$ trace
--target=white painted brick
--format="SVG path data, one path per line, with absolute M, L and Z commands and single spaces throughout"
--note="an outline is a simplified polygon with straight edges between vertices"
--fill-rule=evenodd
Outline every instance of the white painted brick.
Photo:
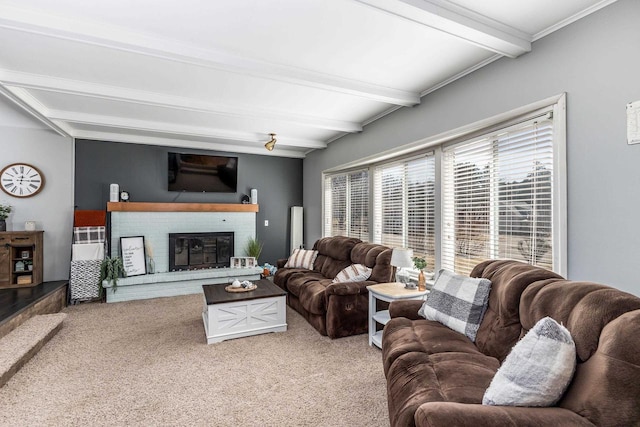
M 169 233 L 190 232 L 234 232 L 234 256 L 245 256 L 244 248 L 248 239 L 256 236 L 256 212 L 234 212 L 230 213 L 222 212 L 111 212 L 111 256 L 118 256 L 120 251 L 119 244 L 120 237 L 145 236 L 145 241 L 152 249 L 157 273 L 168 272 L 168 262 L 169 252 L 168 237 Z
M 120 254 L 119 237 L 144 236 L 146 245 L 151 248 L 156 269 L 156 274 L 151 274 L 119 279 L 117 292 L 107 288 L 106 292 L 107 302 L 113 302 L 171 296 L 202 292 L 202 284 L 227 283 L 231 277 L 243 280 L 256 280 L 260 278 L 260 268 L 233 269 L 229 268 L 209 269 L 178 272 L 168 272 L 169 242 L 169 233 L 216 232 L 234 232 L 234 256 L 245 256 L 244 248 L 248 239 L 256 236 L 256 213 L 249 212 L 111 212 L 111 256 L 116 256 Z

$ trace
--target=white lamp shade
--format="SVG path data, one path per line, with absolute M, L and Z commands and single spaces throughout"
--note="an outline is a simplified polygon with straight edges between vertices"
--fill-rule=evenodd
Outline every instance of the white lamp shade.
M 397 248 L 393 248 L 390 264 L 398 268 L 412 268 L 414 264 L 412 258 L 413 254 L 413 250 L 411 249 Z

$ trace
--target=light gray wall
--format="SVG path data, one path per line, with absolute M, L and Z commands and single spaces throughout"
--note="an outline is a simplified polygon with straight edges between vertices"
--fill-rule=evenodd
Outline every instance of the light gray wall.
M 36 220 L 37 229 L 44 230 L 44 281 L 65 280 L 69 277 L 73 215 L 73 142 L 71 138 L 63 138 L 21 110 L 5 98 L 0 95 L 0 168 L 15 162 L 26 162 L 39 168 L 45 176 L 45 185 L 42 191 L 35 196 L 23 199 L 12 197 L 0 191 L 0 201 L 13 205 L 13 210 L 7 221 L 7 229 L 15 231 L 24 230 L 24 223 L 28 220 Z
M 79 209 L 105 209 L 109 198 L 109 184 L 118 182 L 120 189 L 130 191 L 131 201 L 148 202 L 240 203 L 241 194 L 249 195 L 251 187 L 258 190 L 259 211 L 256 217 L 256 235 L 264 245 L 259 261 L 274 264 L 278 258 L 285 258 L 289 255 L 290 223 L 290 206 L 302 206 L 302 160 L 287 158 L 236 153 L 229 153 L 155 146 L 84 140 L 76 140 L 76 174 L 75 203 Z M 238 193 L 190 193 L 168 192 L 167 187 L 167 155 L 169 151 L 185 153 L 195 153 L 211 155 L 226 155 L 238 157 Z M 269 226 L 264 225 L 265 220 L 269 220 Z
M 640 296 L 640 283 L 637 278 L 640 261 L 640 227 L 637 222 L 640 209 L 640 145 L 627 145 L 625 104 L 640 99 L 640 24 L 640 2 L 636 0 L 621 0 L 534 43 L 532 52 L 516 59 L 501 59 L 423 98 L 420 106 L 399 110 L 365 127 L 364 132 L 343 138 L 331 144 L 328 149 L 311 153 L 304 161 L 305 244 L 308 248 L 322 234 L 321 175 L 323 170 L 379 152 L 453 129 L 563 92 L 567 93 L 568 231 L 568 275 L 569 279 L 602 282 Z

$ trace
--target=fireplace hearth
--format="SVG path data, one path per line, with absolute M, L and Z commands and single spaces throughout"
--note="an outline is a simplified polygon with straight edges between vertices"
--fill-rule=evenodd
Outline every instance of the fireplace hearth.
M 234 232 L 198 232 L 196 233 L 169 233 L 169 271 L 178 271 L 226 267 L 230 267 L 230 260 L 234 253 Z

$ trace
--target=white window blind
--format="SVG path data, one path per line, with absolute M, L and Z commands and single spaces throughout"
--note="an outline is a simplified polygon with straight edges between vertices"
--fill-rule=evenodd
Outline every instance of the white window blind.
M 359 238 L 363 240 L 369 240 L 369 175 L 367 170 L 360 170 L 354 172 L 325 176 L 324 185 L 324 236 L 336 236 L 340 235 Z
M 548 116 L 538 118 L 465 142 L 453 145 L 443 150 L 442 181 L 442 218 L 443 224 L 442 247 L 442 267 L 467 275 L 477 263 L 487 259 L 501 258 L 516 259 L 553 270 L 552 192 L 554 175 L 553 166 L 553 122 Z
M 402 247 L 414 249 L 414 256 L 423 257 L 427 260 L 428 265 L 433 267 L 435 250 L 435 226 L 434 222 L 435 200 L 435 162 L 433 154 L 429 154 L 420 157 L 381 165 L 376 167 L 373 173 L 374 177 L 373 205 L 374 211 L 374 242 L 393 247 Z

